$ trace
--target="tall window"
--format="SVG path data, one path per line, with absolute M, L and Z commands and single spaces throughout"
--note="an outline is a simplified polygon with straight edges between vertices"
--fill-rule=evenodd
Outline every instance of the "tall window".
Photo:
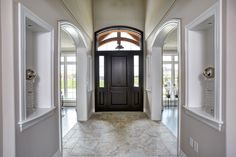
M 169 94 L 170 98 L 175 98 L 176 95 L 178 95 L 178 56 L 176 55 L 165 55 L 164 53 L 163 58 L 163 97 L 165 100 L 168 96 Z
M 133 57 L 134 63 L 134 87 L 139 87 L 139 56 L 138 55 L 134 55 Z
M 104 88 L 105 87 L 104 82 L 104 56 L 99 56 L 99 86 L 100 88 Z
M 63 54 L 61 57 L 61 90 L 64 100 L 76 100 L 76 58 L 75 54 Z

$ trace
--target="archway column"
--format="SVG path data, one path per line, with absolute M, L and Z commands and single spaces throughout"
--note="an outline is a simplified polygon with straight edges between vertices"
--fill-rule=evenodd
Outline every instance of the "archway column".
M 87 76 L 87 64 L 88 60 L 87 53 L 87 49 L 85 48 L 78 48 L 77 51 L 76 56 L 77 64 L 76 71 L 77 69 L 76 76 L 76 86 L 77 90 L 76 95 L 76 101 L 77 119 L 79 121 L 85 121 L 88 119 L 88 115 L 87 96 L 87 83 L 88 85 Z
M 157 121 L 161 120 L 162 101 L 162 48 L 160 47 L 153 47 L 152 49 L 151 66 L 151 77 L 152 75 L 151 84 L 152 92 L 151 117 L 152 120 L 157 120 Z

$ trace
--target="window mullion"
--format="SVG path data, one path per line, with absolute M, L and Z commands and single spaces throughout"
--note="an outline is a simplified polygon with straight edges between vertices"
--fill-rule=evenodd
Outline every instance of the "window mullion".
M 64 84 L 65 98 L 69 97 L 68 96 L 68 92 L 67 85 L 67 59 L 65 56 L 64 61 L 65 65 L 64 66 Z
M 174 56 L 172 56 L 172 60 L 171 67 L 172 68 L 171 77 L 172 87 L 175 82 L 174 79 L 175 81 L 175 69 Z

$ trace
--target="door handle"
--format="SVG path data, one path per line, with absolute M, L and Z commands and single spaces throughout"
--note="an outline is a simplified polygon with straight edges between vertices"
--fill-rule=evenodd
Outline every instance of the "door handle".
M 110 92 L 110 83 L 108 83 L 108 87 L 106 88 L 108 88 L 108 92 Z

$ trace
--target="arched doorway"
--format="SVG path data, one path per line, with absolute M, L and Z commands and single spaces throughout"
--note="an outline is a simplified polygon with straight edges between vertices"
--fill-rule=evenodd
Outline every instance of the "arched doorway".
M 58 83 L 59 111 L 60 119 L 59 117 L 60 141 L 60 148 L 62 152 L 62 143 L 63 136 L 67 134 L 72 127 L 79 121 L 85 121 L 88 119 L 91 106 L 90 100 L 92 96 L 91 95 L 92 82 L 90 78 L 91 69 L 92 65 L 91 59 L 90 48 L 91 46 L 86 37 L 76 26 L 66 21 L 60 21 L 58 24 L 58 53 L 59 51 L 58 60 Z M 68 114 L 70 117 L 64 121 L 62 117 L 62 109 L 67 106 L 74 106 L 74 111 L 70 110 Z M 63 125 L 68 128 L 63 130 Z M 70 114 L 74 115 L 71 118 Z M 65 124 L 62 123 L 66 122 Z
M 162 121 L 162 113 L 163 105 L 169 106 L 173 104 L 177 106 L 177 114 L 175 124 L 177 128 L 175 133 L 173 134 L 177 136 L 177 141 L 176 146 L 177 144 L 176 152 L 179 152 L 180 140 L 180 119 L 181 103 L 181 53 L 180 38 L 181 34 L 180 19 L 172 19 L 162 24 L 157 30 L 153 38 L 152 43 L 148 49 L 148 54 L 146 58 L 146 65 L 147 69 L 146 73 L 147 89 L 147 105 L 150 109 L 149 113 L 152 120 Z M 171 95 L 169 96 L 174 98 L 176 93 L 169 93 L 170 88 L 175 87 L 175 89 L 178 84 L 178 102 L 173 101 L 165 100 L 166 94 Z M 175 38 L 174 47 L 173 51 L 165 49 L 167 41 L 170 40 L 171 36 Z M 175 67 L 177 62 L 176 60 L 178 57 L 178 62 L 177 67 Z M 168 88 L 165 88 L 165 84 L 169 84 L 169 86 L 167 85 Z M 165 67 L 170 67 L 169 69 L 167 68 L 167 73 Z M 171 69 L 173 72 L 172 74 Z
M 178 112 L 179 88 L 179 53 L 177 50 L 177 28 L 176 28 L 169 32 L 164 41 L 164 43 L 162 51 L 162 123 L 166 125 L 173 134 L 177 137 Z
M 76 77 L 77 73 L 77 69 L 76 64 L 77 64 L 76 55 L 76 46 L 75 42 L 72 37 L 65 28 L 62 27 L 60 37 L 61 35 L 61 43 L 60 48 L 61 46 L 60 57 L 60 87 L 61 97 L 62 117 L 62 136 L 64 137 L 69 131 L 76 123 L 77 122 L 76 107 L 76 103 L 77 95 L 76 97 L 77 90 L 76 86 L 77 82 Z
M 95 105 L 95 111 L 143 111 L 143 33 L 136 29 L 129 27 L 119 26 L 111 27 L 100 30 L 95 33 Z

